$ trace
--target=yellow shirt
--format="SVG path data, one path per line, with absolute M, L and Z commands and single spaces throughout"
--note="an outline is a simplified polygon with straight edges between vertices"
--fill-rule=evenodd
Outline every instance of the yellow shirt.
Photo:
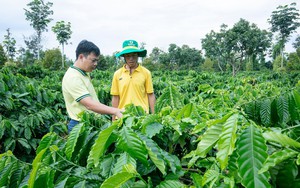
M 63 95 L 65 102 L 67 111 L 70 118 L 75 120 L 80 121 L 80 119 L 77 115 L 86 110 L 88 109 L 78 101 L 88 96 L 91 96 L 95 101 L 99 101 L 97 95 L 93 86 L 89 75 L 84 71 L 76 67 L 72 66 L 66 71 L 66 72 L 63 78 L 62 83 L 62 89 Z
M 125 68 L 125 66 L 119 69 L 114 73 L 111 90 L 111 95 L 116 95 L 120 97 L 119 105 L 118 108 L 122 109 L 128 104 L 133 104 L 136 106 L 141 106 L 148 114 L 149 112 L 149 107 L 148 94 L 154 93 L 151 74 L 149 70 L 139 65 L 133 72 L 130 76 L 130 71 Z

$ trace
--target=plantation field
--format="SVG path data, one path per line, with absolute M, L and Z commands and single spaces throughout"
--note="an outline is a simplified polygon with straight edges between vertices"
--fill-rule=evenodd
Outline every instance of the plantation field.
M 44 70 L 38 67 L 13 69 L 1 68 L 0 78 L 0 187 L 129 187 L 144 188 L 149 187 L 165 188 L 188 187 L 251 187 L 259 188 L 270 187 L 300 187 L 300 121 L 300 72 L 242 72 L 233 77 L 229 74 L 189 71 L 152 71 L 153 82 L 156 98 L 156 114 L 147 114 L 138 106 L 128 106 L 122 119 L 112 122 L 109 115 L 82 114 L 83 121 L 68 135 L 66 125 L 68 119 L 61 91 L 61 80 L 65 71 L 52 71 Z M 104 71 L 94 71 L 91 76 L 99 98 L 102 103 L 110 105 L 110 86 L 113 72 Z

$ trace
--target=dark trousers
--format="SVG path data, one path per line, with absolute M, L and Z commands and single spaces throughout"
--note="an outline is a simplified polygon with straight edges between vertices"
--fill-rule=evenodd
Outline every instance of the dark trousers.
M 71 119 L 68 124 L 67 126 L 68 128 L 68 133 L 70 133 L 74 126 L 76 126 L 79 122 L 79 121 Z

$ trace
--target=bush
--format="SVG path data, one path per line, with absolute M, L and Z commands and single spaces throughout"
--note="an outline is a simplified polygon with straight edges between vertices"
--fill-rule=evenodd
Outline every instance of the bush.
M 62 56 L 61 51 L 57 48 L 53 48 L 55 49 L 50 49 L 45 51 L 45 55 L 42 61 L 42 66 L 45 68 L 52 70 L 59 70 L 62 66 Z

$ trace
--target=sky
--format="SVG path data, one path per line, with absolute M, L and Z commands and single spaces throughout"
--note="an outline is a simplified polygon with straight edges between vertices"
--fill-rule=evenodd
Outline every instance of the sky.
M 48 32 L 42 32 L 42 39 L 43 50 L 60 47 L 55 35 L 51 29 L 57 21 L 71 22 L 72 35 L 68 45 L 65 46 L 65 53 L 69 59 L 75 60 L 75 51 L 79 42 L 84 39 L 94 42 L 100 49 L 102 55 L 112 55 L 114 52 L 122 50 L 122 44 L 124 40 L 131 39 L 135 40 L 139 43 L 144 42 L 149 55 L 155 46 L 166 52 L 171 43 L 178 46 L 187 45 L 191 48 L 195 48 L 201 50 L 201 39 L 205 38 L 205 35 L 213 31 L 219 32 L 221 24 L 227 24 L 229 29 L 242 18 L 251 23 L 257 24 L 258 28 L 268 30 L 271 26 L 268 22 L 268 20 L 279 5 L 288 5 L 293 2 L 297 3 L 296 9 L 300 10 L 300 3 L 295 0 L 211 0 L 207 1 L 203 0 L 125 0 L 44 0 L 53 3 L 52 9 L 54 13 L 51 17 L 53 19 L 48 26 Z M 2 9 L 0 12 L 0 42 L 2 43 L 9 27 L 12 37 L 17 41 L 17 48 L 22 47 L 26 47 L 24 43 L 24 37 L 28 38 L 35 33 L 34 29 L 30 26 L 30 22 L 25 19 L 25 13 L 24 8 L 28 9 L 27 4 L 32 0 L 0 0 L 0 6 Z M 289 44 L 287 44 L 286 51 L 291 52 L 295 51 L 291 44 L 300 33 L 300 28 L 298 28 L 296 33 L 292 35 Z

